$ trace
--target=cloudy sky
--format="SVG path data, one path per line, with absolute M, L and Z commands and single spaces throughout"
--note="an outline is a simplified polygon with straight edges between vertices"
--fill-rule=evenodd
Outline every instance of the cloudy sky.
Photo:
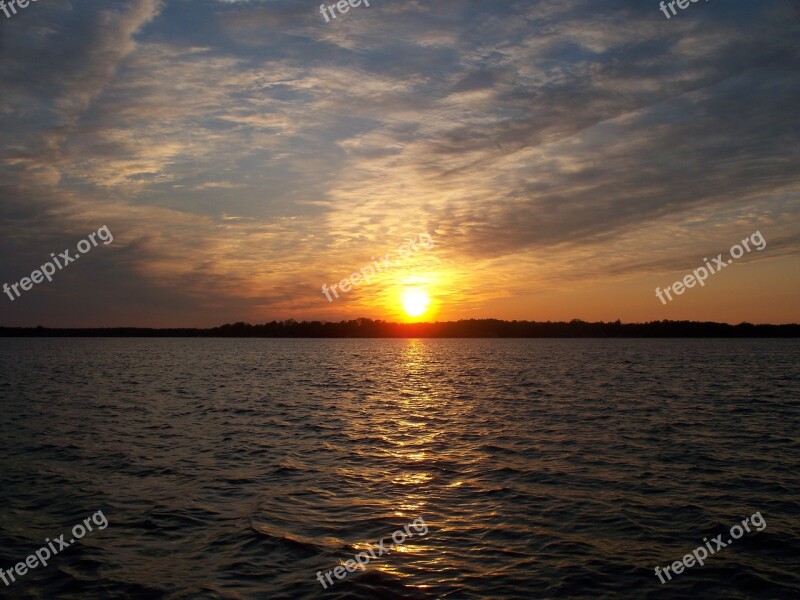
M 0 281 L 13 284 L 105 224 L 115 237 L 12 301 L 0 294 L 0 325 L 91 326 L 211 326 L 239 320 L 405 318 L 398 299 L 406 289 L 421 289 L 433 299 L 427 319 L 639 320 L 686 319 L 782 323 L 800 321 L 800 4 L 794 0 L 699 1 L 668 20 L 655 0 L 374 0 L 326 23 L 315 0 L 61 0 L 33 3 L 0 22 Z M 768 243 L 665 306 L 655 297 L 655 287 L 664 288 L 758 230 Z M 435 243 L 329 303 L 320 287 L 338 282 L 426 231 Z

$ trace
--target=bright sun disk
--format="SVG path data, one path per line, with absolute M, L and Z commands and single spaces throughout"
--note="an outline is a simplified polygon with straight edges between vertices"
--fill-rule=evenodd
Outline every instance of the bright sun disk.
M 431 301 L 427 291 L 420 289 L 409 289 L 404 292 L 402 298 L 403 307 L 408 316 L 413 317 L 418 317 L 422 315 L 426 312 Z

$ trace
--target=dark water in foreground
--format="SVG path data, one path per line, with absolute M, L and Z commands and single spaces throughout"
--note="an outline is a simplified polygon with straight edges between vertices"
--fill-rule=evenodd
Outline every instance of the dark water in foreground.
M 797 598 L 800 593 L 800 340 L 340 340 L 0 339 L 0 568 L 11 569 L 44 544 L 100 510 L 109 522 L 7 587 L 0 581 L 0 598 L 381 598 Z M 316 577 L 421 516 L 430 530 L 324 591 Z M 758 511 L 767 523 L 662 585 L 653 573 L 683 556 Z

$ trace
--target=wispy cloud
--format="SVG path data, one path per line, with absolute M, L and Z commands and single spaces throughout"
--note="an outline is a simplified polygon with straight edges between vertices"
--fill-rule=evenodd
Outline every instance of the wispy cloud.
M 106 222 L 118 238 L 101 263 L 85 266 L 8 312 L 8 323 L 119 322 L 143 306 L 138 323 L 210 324 L 234 319 L 383 317 L 397 285 L 412 277 L 434 280 L 442 318 L 487 313 L 500 302 L 523 305 L 532 290 L 569 294 L 602 280 L 631 281 L 694 265 L 699 255 L 764 226 L 779 243 L 758 260 L 796 261 L 798 233 L 797 116 L 800 8 L 782 1 L 706 6 L 669 22 L 649 3 L 577 0 L 488 3 L 481 0 L 378 3 L 328 24 L 308 2 L 115 0 L 107 3 L 40 3 L 22 17 L 0 25 L 0 176 L 2 276 L 14 280 L 62 242 Z M 437 250 L 381 284 L 329 308 L 317 288 L 402 242 L 403 237 L 427 230 L 437 238 Z M 87 281 L 101 277 L 107 282 L 100 297 Z M 61 298 L 58 311 L 47 310 L 54 294 Z M 769 280 L 776 293 L 785 281 Z

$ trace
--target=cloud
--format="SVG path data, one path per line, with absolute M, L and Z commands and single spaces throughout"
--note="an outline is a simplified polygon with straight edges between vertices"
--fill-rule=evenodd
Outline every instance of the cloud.
M 797 168 L 790 150 L 800 142 L 796 116 L 799 7 L 775 0 L 737 5 L 704 5 L 667 22 L 655 6 L 620 1 L 556 0 L 490 3 L 480 0 L 376 3 L 327 24 L 308 2 L 115 0 L 107 3 L 45 3 L 5 24 L 0 45 L 0 128 L 1 252 L 12 257 L 0 273 L 11 281 L 30 271 L 40 255 L 71 244 L 105 222 L 118 240 L 104 256 L 104 268 L 81 265 L 88 275 L 104 278 L 120 303 L 151 306 L 164 322 L 178 315 L 192 323 L 239 318 L 357 316 L 386 304 L 404 277 L 436 277 L 467 312 L 495 299 L 517 297 L 533 286 L 559 288 L 602 276 L 623 279 L 673 269 L 766 223 L 786 256 L 797 250 Z M 436 233 L 438 249 L 383 282 L 334 306 L 320 306 L 319 285 L 337 280 L 424 229 Z M 73 311 L 87 292 L 69 278 L 55 288 Z M 124 314 L 96 303 L 107 319 Z M 15 320 L 38 314 L 15 306 Z

